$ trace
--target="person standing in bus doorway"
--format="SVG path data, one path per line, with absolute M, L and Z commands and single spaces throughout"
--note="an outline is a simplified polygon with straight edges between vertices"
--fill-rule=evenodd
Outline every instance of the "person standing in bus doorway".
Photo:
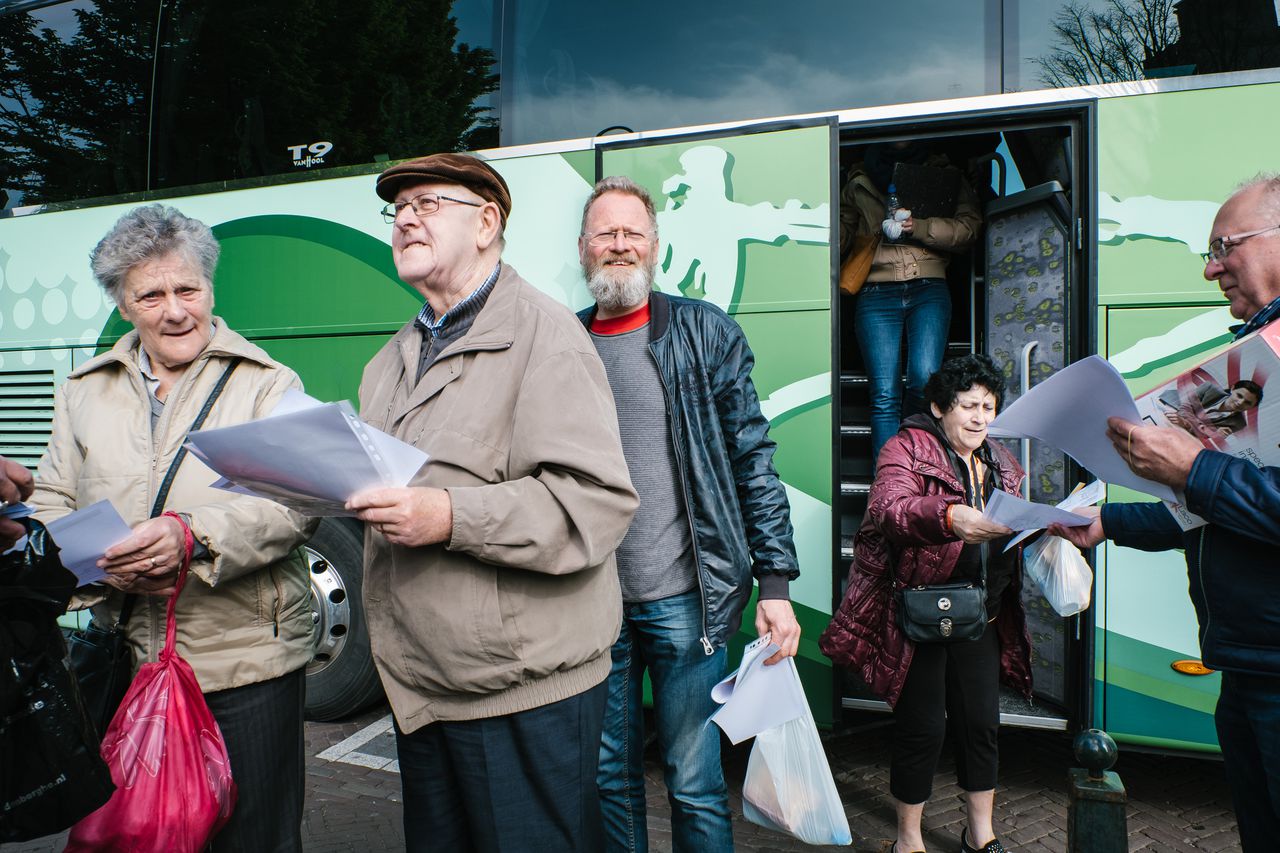
M 923 386 L 941 364 L 950 326 L 951 300 L 945 273 L 951 257 L 972 245 L 982 224 L 977 198 L 964 175 L 958 175 L 956 209 L 951 216 L 913 217 L 907 209 L 905 219 L 892 219 L 886 207 L 896 163 L 958 171 L 944 155 L 932 153 L 921 142 L 902 142 L 868 145 L 862 164 L 854 164 L 840 199 L 840 236 L 842 257 L 850 253 L 856 236 L 884 233 L 873 256 L 871 268 L 855 302 L 854 329 L 865 367 L 869 390 L 872 460 L 877 459 L 884 444 L 897 432 L 902 416 L 924 412 Z M 904 337 L 906 345 L 905 384 L 902 356 Z
M 1262 466 L 1209 448 L 1180 428 L 1142 425 L 1111 417 L 1107 435 L 1135 473 L 1185 494 L 1187 508 L 1207 520 L 1207 525 L 1183 532 L 1162 503 L 1106 504 L 1088 527 L 1051 527 L 1049 532 L 1090 548 L 1109 538 L 1121 546 L 1150 551 L 1184 549 L 1190 577 L 1189 590 L 1198 620 L 1203 663 L 1223 674 L 1215 719 L 1244 853 L 1270 853 L 1280 845 L 1280 609 L 1276 554 L 1280 541 L 1280 467 Z M 1247 182 L 1222 205 L 1213 224 L 1203 276 L 1216 282 L 1228 300 L 1232 316 L 1247 322 L 1232 329 L 1238 339 L 1280 319 L 1280 175 L 1265 175 Z
M 625 177 L 608 177 L 597 183 L 584 208 L 578 255 L 595 305 L 579 314 L 603 360 L 617 406 L 624 454 L 640 499 L 640 510 L 616 554 L 624 604 L 621 634 L 614 646 L 598 778 L 608 850 L 647 850 L 642 689 L 646 669 L 651 679 L 657 737 L 672 814 L 674 850 L 711 853 L 733 849 L 729 807 L 721 763 L 719 729 L 706 723 L 716 707 L 709 693 L 726 672 L 727 642 L 737 630 L 756 577 L 760 588 L 754 626 L 781 648 L 766 664 L 797 654 L 800 631 L 789 598 L 789 582 L 799 575 L 786 493 L 772 462 L 775 449 L 750 376 L 754 358 L 738 325 L 715 305 L 653 291 L 654 270 L 659 248 L 654 206 L 648 192 Z
M 33 493 L 34 483 L 31 473 L 23 466 L 0 455 L 0 509 L 26 500 Z M 0 516 L 0 551 L 7 550 L 25 535 L 25 529 L 20 522 Z
M 421 310 L 368 362 L 360 388 L 361 414 L 370 424 L 426 451 L 431 458 L 405 488 L 379 488 L 353 496 L 347 505 L 366 523 L 364 597 L 373 656 L 393 711 L 403 792 L 406 847 L 411 851 L 598 851 L 602 842 L 600 806 L 594 785 L 611 648 L 620 627 L 621 603 L 613 554 L 638 504 L 626 470 L 608 378 L 586 333 L 570 311 L 533 287 L 500 259 L 512 199 L 503 177 L 478 158 L 457 154 L 438 154 L 391 166 L 376 181 L 385 219 L 393 225 L 392 252 L 398 275 L 426 300 Z

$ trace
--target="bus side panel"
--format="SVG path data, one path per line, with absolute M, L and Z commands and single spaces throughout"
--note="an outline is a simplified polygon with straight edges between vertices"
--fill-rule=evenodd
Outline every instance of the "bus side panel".
M 1233 321 L 1215 284 L 1205 281 L 1199 253 L 1205 249 L 1216 211 L 1237 184 L 1260 171 L 1275 168 L 1274 141 L 1280 133 L 1280 114 L 1273 108 L 1280 96 L 1280 84 L 1258 85 L 1110 98 L 1098 102 L 1098 275 L 1100 348 L 1126 379 L 1135 396 L 1201 361 L 1231 340 L 1227 328 Z M 1098 550 L 1095 697 L 1096 720 L 1119 740 L 1160 747 L 1217 750 L 1213 718 L 1220 677 L 1187 675 L 1171 669 L 1174 660 L 1199 658 L 1196 620 L 1187 592 L 1186 564 L 1180 551 L 1150 554 L 1107 545 Z M 1225 136 L 1214 117 L 1248 116 L 1248 132 Z M 1151 500 L 1146 496 L 1111 487 L 1109 500 Z
M 816 720 L 829 725 L 833 706 L 831 664 L 817 649 L 817 639 L 831 615 L 832 529 L 830 163 L 831 129 L 827 125 L 603 150 L 601 159 L 603 175 L 625 174 L 649 190 L 654 198 L 661 242 L 657 287 L 665 292 L 708 301 L 732 314 L 744 330 L 756 358 L 753 379 L 778 449 L 774 459 L 789 496 L 801 577 L 791 584 L 791 594 L 802 632 L 799 668 Z M 743 644 L 753 638 L 754 600 L 746 609 L 741 630 L 729 652 L 735 664 Z

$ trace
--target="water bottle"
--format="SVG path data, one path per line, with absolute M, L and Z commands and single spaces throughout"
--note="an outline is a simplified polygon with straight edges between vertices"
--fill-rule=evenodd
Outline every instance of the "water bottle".
M 886 218 L 890 220 L 894 220 L 900 205 L 896 192 L 896 186 L 891 183 L 888 188 L 888 194 L 886 202 Z M 890 239 L 889 242 L 897 242 L 897 239 Z

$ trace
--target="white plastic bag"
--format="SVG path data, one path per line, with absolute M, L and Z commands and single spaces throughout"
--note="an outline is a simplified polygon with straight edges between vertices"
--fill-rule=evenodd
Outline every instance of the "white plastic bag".
M 1060 537 L 1046 534 L 1024 550 L 1026 576 L 1031 579 L 1054 610 L 1063 617 L 1077 614 L 1088 608 L 1091 598 L 1092 572 L 1080 551 L 1073 545 Z
M 852 838 L 847 821 L 812 714 L 806 703 L 803 715 L 762 732 L 756 736 L 749 759 L 742 791 L 744 816 L 752 823 L 791 835 L 809 844 L 818 845 L 851 845 Z M 787 666 L 798 684 L 799 678 L 791 659 L 786 659 L 775 666 Z

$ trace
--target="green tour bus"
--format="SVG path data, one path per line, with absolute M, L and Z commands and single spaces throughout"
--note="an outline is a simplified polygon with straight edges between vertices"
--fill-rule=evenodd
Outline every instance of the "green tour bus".
M 925 2 L 922 9 L 868 11 L 832 0 L 786 9 L 757 0 L 717 12 L 662 2 L 637 10 L 506 0 L 442 3 L 213 3 L 154 0 L 0 0 L 0 331 L 0 453 L 35 467 L 49 436 L 54 390 L 74 367 L 113 343 L 127 327 L 89 274 L 88 251 L 129 206 L 160 199 L 211 225 L 224 248 L 216 279 L 217 314 L 300 374 L 313 397 L 354 400 L 363 364 L 421 303 L 395 274 L 373 178 L 390 161 L 440 150 L 472 150 L 502 172 L 515 197 L 504 257 L 530 281 L 575 310 L 590 303 L 575 257 L 583 201 L 598 177 L 625 173 L 654 194 L 662 246 L 656 286 L 725 308 L 743 328 L 758 359 L 754 374 L 787 488 L 802 574 L 791 590 L 803 632 L 799 665 L 816 718 L 825 725 L 885 708 L 852 674 L 835 670 L 816 645 L 841 592 L 872 476 L 866 379 L 852 330 L 852 299 L 837 289 L 839 207 L 843 176 L 871 144 L 921 140 L 980 177 L 984 224 L 978 243 L 949 266 L 953 316 L 948 352 L 988 351 L 1006 371 L 1011 400 L 1073 360 L 1102 353 L 1139 394 L 1203 359 L 1229 341 L 1227 305 L 1199 261 L 1217 207 L 1239 182 L 1275 165 L 1274 140 L 1280 137 L 1280 31 L 1273 2 L 1239 4 L 1237 27 L 1201 2 L 1165 3 L 1161 38 L 1132 37 L 1136 58 L 1113 55 L 1091 38 L 1112 10 L 1140 2 Z M 1080 617 L 1059 618 L 1032 588 L 1024 592 L 1034 644 L 1035 698 L 1002 697 L 1004 723 L 1064 731 L 1097 725 L 1125 744 L 1212 753 L 1218 676 L 1198 665 L 1197 630 L 1180 553 L 1148 554 L 1107 545 L 1094 552 L 1094 605 Z M 380 696 L 361 613 L 361 528 L 349 519 L 326 519 L 309 547 L 317 646 L 308 674 L 307 713 L 322 720 L 349 715 Z M 1054 448 L 1028 441 L 1011 446 L 1027 467 L 1030 498 L 1054 503 L 1088 474 Z M 1234 59 L 1203 48 L 1208 14 L 1217 28 L 1240 36 Z M 1111 499 L 1143 499 L 1111 487 Z

